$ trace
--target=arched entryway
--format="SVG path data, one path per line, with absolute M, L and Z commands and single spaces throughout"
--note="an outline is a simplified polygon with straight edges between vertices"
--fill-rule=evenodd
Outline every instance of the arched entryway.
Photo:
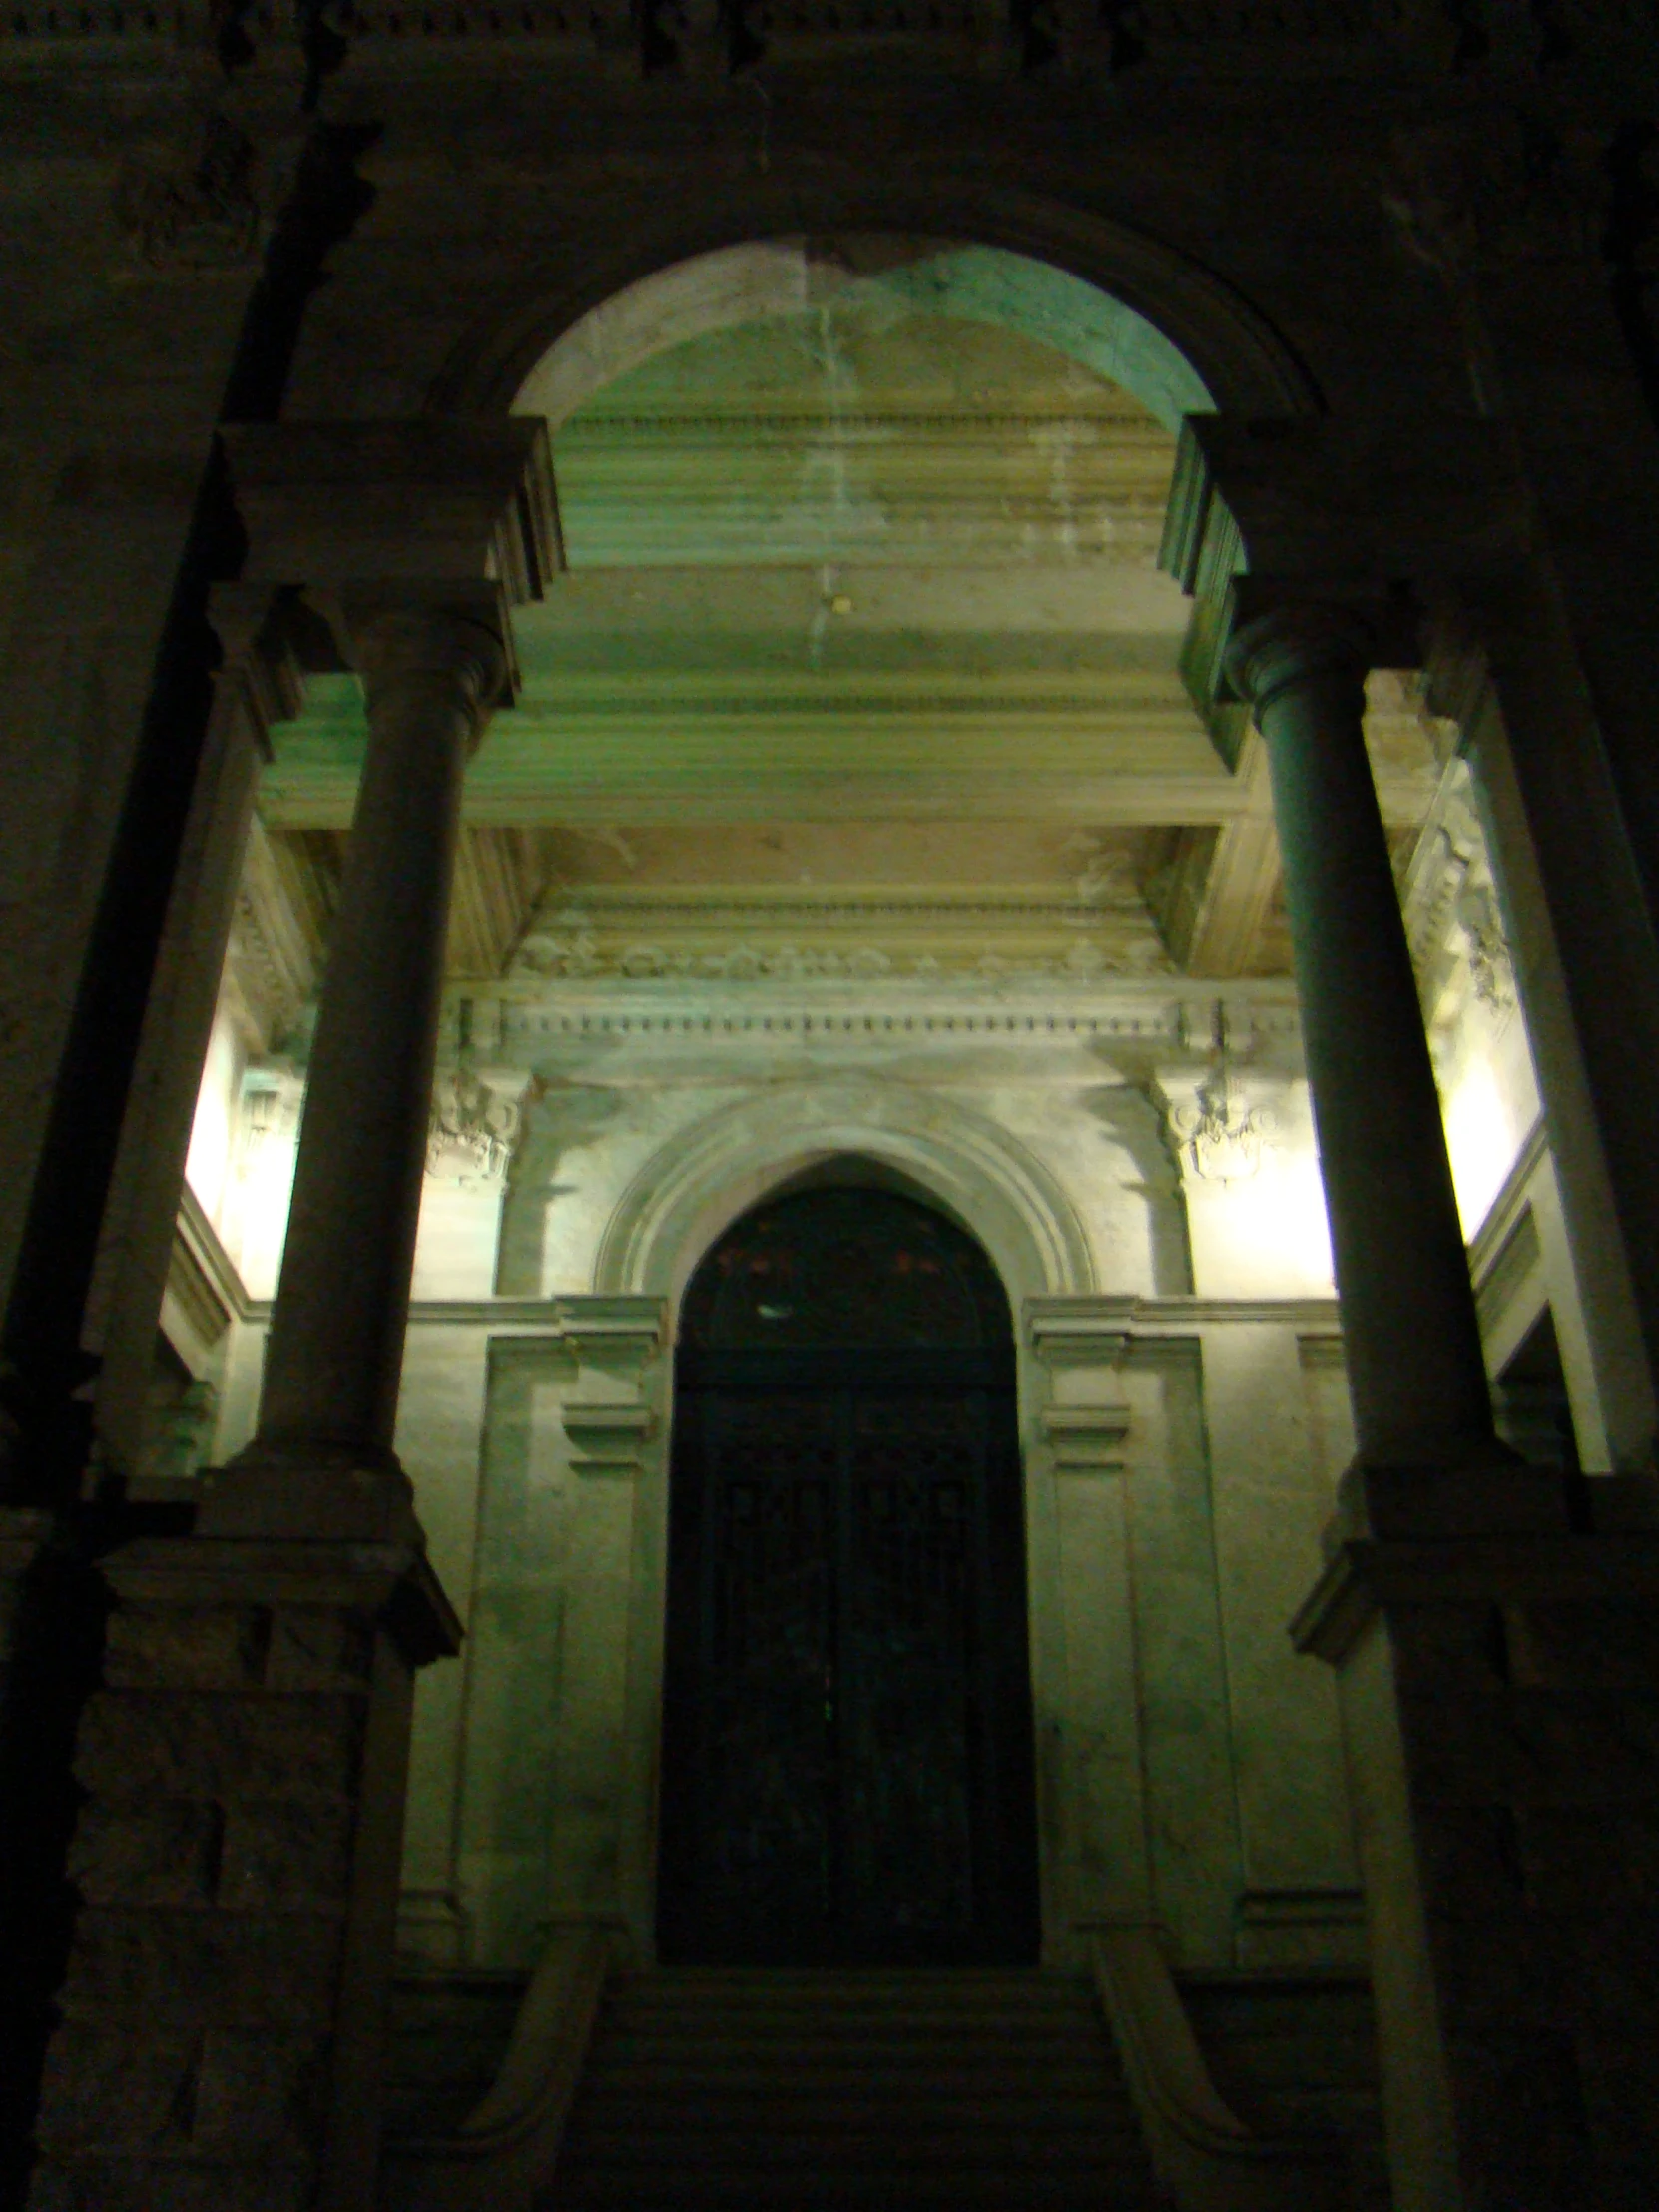
M 659 1947 L 665 1960 L 735 1963 L 1030 1963 L 1038 1948 L 1035 1815 L 1023 1525 L 1012 1329 L 1006 1294 L 978 1243 L 928 1204 L 855 1172 L 766 1201 L 731 1227 L 703 1260 L 684 1298 L 676 1379 L 659 1874 Z

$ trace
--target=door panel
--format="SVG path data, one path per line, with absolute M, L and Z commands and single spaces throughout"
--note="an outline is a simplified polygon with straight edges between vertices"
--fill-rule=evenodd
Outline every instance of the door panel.
M 974 1784 L 981 1732 L 972 1723 L 983 1696 L 979 1660 L 983 1544 L 977 1524 L 983 1499 L 987 1409 L 982 1392 L 972 1396 L 848 1397 L 842 1409 L 848 1448 L 841 1493 L 843 1555 L 840 1658 L 841 1760 L 845 1777 L 843 1857 L 847 1919 L 874 1942 L 884 1931 L 967 1933 L 975 1920 Z
M 835 1775 L 830 1700 L 834 1658 L 833 1535 L 840 1449 L 833 1400 L 782 1394 L 711 1399 L 702 1407 L 709 1537 L 702 1561 L 697 1715 L 699 1755 L 696 1789 L 700 1903 L 734 1925 L 816 1927 L 831 1913 Z
M 1036 1950 L 1034 1832 L 1017 1451 L 1011 1377 L 983 1356 L 934 1355 L 891 1362 L 843 1354 L 694 1361 L 677 1410 L 659 1930 L 665 1958 L 736 1963 L 1026 1962 Z

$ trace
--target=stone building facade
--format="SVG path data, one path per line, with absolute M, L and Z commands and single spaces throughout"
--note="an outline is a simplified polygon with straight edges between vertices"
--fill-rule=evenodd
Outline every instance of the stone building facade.
M 581 1937 L 651 1960 L 679 1302 L 722 1232 L 781 1191 L 896 1189 L 947 1216 L 989 1256 L 1015 1323 L 1043 1964 L 1107 1972 L 1128 1935 L 1160 1976 L 1370 1975 L 1396 2207 L 1645 2205 L 1659 2169 L 1653 1530 L 1659 1216 L 1649 1118 L 1659 1027 L 1651 603 L 1659 347 L 1650 292 L 1659 36 L 1641 8 L 1145 5 L 1124 9 L 531 9 L 18 10 L 2 28 L 6 664 L 0 695 L 0 1908 L 10 1956 L 0 2201 L 21 2206 L 365 2207 L 379 2200 L 390 1977 L 532 1974 Z

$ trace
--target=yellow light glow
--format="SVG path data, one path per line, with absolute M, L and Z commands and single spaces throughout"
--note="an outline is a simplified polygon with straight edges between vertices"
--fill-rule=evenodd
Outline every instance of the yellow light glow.
M 234 1129 L 234 1107 L 240 1076 L 240 1056 L 232 1024 L 222 1016 L 215 1024 L 206 1055 L 187 1157 L 186 1180 L 204 1213 L 219 1227 L 222 1219 Z
M 1481 1225 L 1504 1182 L 1518 1150 L 1518 1133 L 1493 1067 L 1485 1058 L 1466 1060 L 1443 1094 L 1444 1126 L 1454 1188 L 1465 1238 L 1471 1238 Z

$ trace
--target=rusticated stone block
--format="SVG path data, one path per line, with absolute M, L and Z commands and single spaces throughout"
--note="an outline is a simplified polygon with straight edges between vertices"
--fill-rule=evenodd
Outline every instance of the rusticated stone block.
M 361 1735 L 361 1701 L 336 1695 L 290 1697 L 105 1692 L 93 1700 L 84 1719 L 76 1759 L 76 1775 L 95 1798 L 149 1798 L 157 1794 L 186 1798 L 345 1796 L 354 1785 Z
M 29 2212 L 305 2212 L 312 2198 L 310 2175 L 299 2169 L 251 2170 L 200 2160 L 94 2158 L 68 2165 L 45 2159 L 35 2172 L 29 2200 Z
M 1504 1646 L 1494 1629 L 1491 1608 L 1448 1603 L 1399 1606 L 1390 1616 L 1396 1681 L 1403 1696 L 1437 1697 L 1446 1692 L 1499 1691 L 1505 1687 Z
M 1652 2017 L 1655 1989 L 1659 1987 L 1659 1912 L 1651 1909 L 1644 1914 L 1609 1914 L 1564 1923 L 1562 1942 L 1572 1962 L 1576 2013 L 1592 2032 L 1604 2037 L 1628 2029 L 1638 2034 Z
M 1580 2068 L 1590 2127 L 1600 2155 L 1615 2166 L 1645 2166 L 1650 2178 L 1659 2170 L 1659 2041 L 1586 2038 L 1580 2040 Z
M 1659 1805 L 1633 1807 L 1529 1808 L 1520 1817 L 1519 1834 L 1529 1890 L 1541 1912 L 1561 1915 L 1659 1911 Z
M 257 1605 L 191 1609 L 123 1604 L 113 1613 L 108 1630 L 105 1678 L 111 1688 L 242 1689 L 258 1684 L 263 1672 L 270 1629 L 270 1611 Z
M 1508 1918 L 1524 1910 L 1526 1902 L 1525 1870 L 1520 1850 L 1517 1819 L 1509 1807 L 1503 1806 L 1428 1806 L 1418 1815 L 1417 1840 L 1425 1893 L 1431 1914 L 1450 1919 L 1481 1921 Z
M 134 2149 L 187 2138 L 189 2091 L 201 2038 L 186 2026 L 172 2032 L 151 2026 L 128 2032 L 69 2019 L 60 2026 L 48 2047 L 36 2130 L 42 2144 L 61 2154 L 75 2148 Z
M 1531 1919 L 1514 1921 L 1498 1941 L 1489 1926 L 1471 1922 L 1430 1922 L 1430 1937 L 1443 2018 L 1451 2034 L 1492 2030 L 1558 2028 L 1567 2015 L 1570 1985 L 1567 1961 L 1553 1924 Z
M 95 1803 L 83 1809 L 69 1858 L 69 1872 L 85 1899 L 92 1904 L 187 1905 L 211 1903 L 223 1821 L 218 1808 L 208 1802 L 174 1800 L 145 1806 L 113 1808 Z
M 1624 1689 L 1649 1693 L 1659 1681 L 1659 1605 L 1565 1603 L 1526 1608 L 1527 1641 L 1540 1680 L 1570 1690 Z
M 1450 2036 L 1449 2051 L 1464 2142 L 1476 2152 L 1483 2175 L 1519 2187 L 1513 2198 L 1494 2193 L 1486 2202 L 1540 2208 L 1572 2201 L 1561 2191 L 1591 2168 L 1592 2143 L 1573 2041 L 1566 2032 L 1540 2029 Z
M 363 1728 L 362 1701 L 342 1695 L 320 1695 L 269 1697 L 241 1700 L 215 1713 L 223 1753 L 224 1795 L 267 1798 L 349 1797 L 355 1792 Z
M 231 1907 L 317 1905 L 326 1909 L 343 1902 L 349 1881 L 352 1824 L 349 1808 L 312 1802 L 238 1800 L 229 1808 L 219 1893 L 221 1903 Z
M 274 1617 L 266 1680 L 270 1689 L 285 1691 L 365 1691 L 373 1658 L 373 1625 L 367 1618 L 335 1609 L 280 1607 Z
M 1504 1692 L 1440 1698 L 1417 1696 L 1401 1700 L 1401 1716 L 1414 1783 L 1424 1801 L 1441 1804 L 1512 1804 L 1615 1805 L 1659 1799 L 1659 1696 L 1609 1692 L 1571 1695 L 1554 1691 L 1512 1689 Z
M 73 1957 L 61 1999 L 65 2014 L 142 2021 L 147 2032 L 168 2018 L 209 2025 L 269 2025 L 305 2029 L 328 2018 L 333 2001 L 341 1936 L 337 1919 L 310 1916 L 89 1909 L 81 1916 Z
M 197 2084 L 193 2144 L 205 2152 L 308 2164 L 314 2153 L 319 2125 L 323 2047 L 317 2037 L 295 2037 L 244 2029 L 215 2029 L 206 2038 Z

